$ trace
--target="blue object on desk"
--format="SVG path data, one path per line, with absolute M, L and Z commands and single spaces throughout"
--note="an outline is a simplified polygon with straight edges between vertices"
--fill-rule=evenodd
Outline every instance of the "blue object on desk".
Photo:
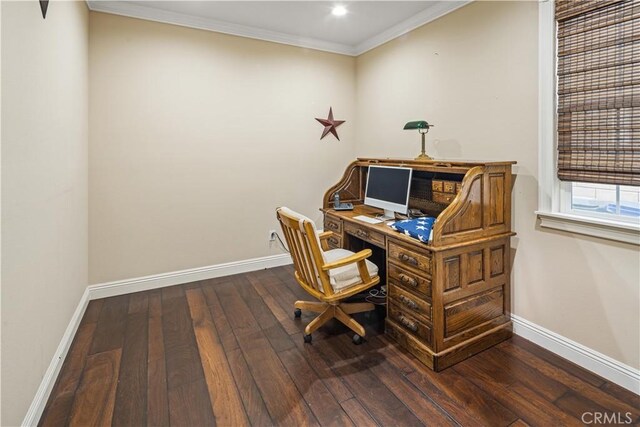
M 391 228 L 395 230 L 425 243 L 429 242 L 433 225 L 436 219 L 432 217 L 423 217 L 419 218 L 398 221 L 390 225 Z

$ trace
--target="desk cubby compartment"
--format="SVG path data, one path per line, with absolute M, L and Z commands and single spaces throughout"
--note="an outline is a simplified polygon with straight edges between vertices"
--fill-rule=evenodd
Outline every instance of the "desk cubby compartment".
M 461 187 L 461 183 L 458 181 L 447 180 L 435 179 L 435 177 L 432 181 L 432 191 L 435 192 L 454 194 L 460 191 Z
M 429 252 L 424 252 L 420 253 L 415 250 L 403 245 L 398 244 L 390 239 L 388 246 L 388 256 L 389 260 L 401 266 L 412 270 L 419 274 L 431 274 L 431 256 Z
M 402 287 L 412 291 L 426 298 L 431 299 L 431 279 L 411 272 L 389 261 L 388 268 L 388 277 Z
M 457 183 L 453 181 L 443 181 L 443 192 L 453 194 L 457 193 L 456 192 L 456 185 Z
M 384 249 L 385 245 L 385 236 L 381 233 L 372 230 L 370 227 L 362 226 L 361 225 L 349 222 L 345 222 L 344 227 L 345 233 L 352 235 L 358 238 L 373 244 Z
M 389 281 L 387 285 L 388 289 L 388 297 L 389 301 L 394 303 L 401 307 L 403 311 L 414 317 L 422 318 L 425 322 L 430 322 L 432 318 L 432 308 L 430 303 L 426 300 L 422 299 L 398 286 L 393 282 Z
M 427 345 L 431 343 L 431 329 L 428 324 L 409 314 L 397 305 L 394 303 L 389 303 L 388 310 L 388 316 L 405 330 L 421 339 L 426 341 Z
M 438 179 L 434 178 L 432 181 L 432 201 L 441 204 L 448 204 L 452 203 L 456 196 L 460 191 L 462 187 L 461 182 L 452 180 L 442 179 Z

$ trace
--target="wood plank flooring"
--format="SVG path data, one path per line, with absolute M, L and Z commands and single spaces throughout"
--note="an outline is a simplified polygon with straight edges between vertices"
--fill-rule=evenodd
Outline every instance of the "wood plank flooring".
M 314 333 L 312 344 L 303 344 L 302 331 L 314 314 L 305 312 L 300 320 L 293 318 L 293 304 L 296 299 L 312 300 L 294 281 L 292 268 L 288 266 L 94 301 L 88 307 L 40 421 L 41 426 L 89 426 L 95 425 L 134 426 L 272 426 L 418 426 L 422 425 L 505 426 L 582 425 L 595 419 L 592 414 L 581 420 L 585 412 L 608 414 L 604 419 L 640 422 L 640 397 L 585 370 L 517 336 L 440 373 L 434 373 L 392 344 L 381 332 L 381 318 L 357 316 L 367 329 L 367 342 L 355 347 L 346 328 L 334 321 Z

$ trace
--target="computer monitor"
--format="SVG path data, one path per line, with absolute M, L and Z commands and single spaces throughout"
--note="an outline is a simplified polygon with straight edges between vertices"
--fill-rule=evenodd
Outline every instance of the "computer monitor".
M 371 165 L 368 169 L 367 181 L 364 204 L 384 209 L 384 219 L 394 219 L 394 212 L 398 212 L 403 214 L 407 213 L 412 173 L 413 169 L 404 167 L 375 166 Z

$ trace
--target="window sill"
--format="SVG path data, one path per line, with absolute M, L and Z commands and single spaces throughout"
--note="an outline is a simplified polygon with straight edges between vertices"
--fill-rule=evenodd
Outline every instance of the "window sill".
M 632 223 L 627 224 L 608 220 L 565 213 L 536 211 L 542 227 L 560 230 L 568 232 L 592 236 L 636 245 L 640 245 L 640 226 Z

